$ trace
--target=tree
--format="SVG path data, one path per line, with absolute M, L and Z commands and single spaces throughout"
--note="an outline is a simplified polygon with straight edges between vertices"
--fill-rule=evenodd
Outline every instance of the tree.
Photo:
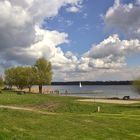
M 15 83 L 15 75 L 16 77 L 15 72 L 15 68 L 8 68 L 10 69 L 6 69 L 5 72 L 5 84 L 9 86 L 11 89 L 13 85 L 14 87 Z
M 39 58 L 36 62 L 34 66 L 34 68 L 36 75 L 36 84 L 39 85 L 39 93 L 42 93 L 42 86 L 45 85 L 50 84 L 52 79 L 52 67 L 51 63 L 44 58 Z
M 10 86 L 12 89 L 12 86 L 16 86 L 17 88 L 22 90 L 23 88 L 27 88 L 28 86 L 29 90 L 30 93 L 32 85 L 35 83 L 35 77 L 36 79 L 34 71 L 32 67 L 14 67 L 16 68 L 12 68 L 5 70 L 5 80 L 6 84 Z
M 136 80 L 133 82 L 133 84 L 135 89 L 140 95 L 140 78 Z
M 12 68 L 8 70 L 9 72 L 8 79 L 9 77 L 9 79 L 5 81 L 9 81 L 7 82 L 10 83 L 10 84 L 15 86 L 19 89 L 21 89 L 21 90 L 27 86 L 27 79 L 26 68 L 22 67 L 19 66 L 19 67 Z M 10 79 L 10 81 L 8 80 Z
M 31 88 L 33 84 L 34 85 L 36 81 L 36 77 L 34 68 L 32 67 L 26 67 L 26 71 L 27 79 L 26 78 L 27 82 L 27 87 L 29 88 L 29 92 L 31 92 Z
M 0 90 L 1 88 L 4 84 L 4 82 L 2 76 L 0 76 Z

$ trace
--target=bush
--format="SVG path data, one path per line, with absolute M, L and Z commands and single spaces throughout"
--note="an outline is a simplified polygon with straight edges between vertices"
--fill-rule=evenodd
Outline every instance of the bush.
M 0 75 L 0 85 L 3 85 L 4 81 L 3 83 L 3 79 Z
M 136 91 L 140 94 L 140 79 L 138 79 L 134 81 L 133 84 Z
M 4 83 L 3 79 L 0 75 L 0 92 L 2 87 L 3 87 Z

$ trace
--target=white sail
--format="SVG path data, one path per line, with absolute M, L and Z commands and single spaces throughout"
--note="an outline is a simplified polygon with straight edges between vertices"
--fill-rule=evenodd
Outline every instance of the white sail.
M 79 84 L 80 89 L 82 86 L 81 81 Z

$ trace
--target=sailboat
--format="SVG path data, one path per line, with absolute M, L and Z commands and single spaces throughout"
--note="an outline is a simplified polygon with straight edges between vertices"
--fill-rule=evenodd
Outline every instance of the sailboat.
M 82 86 L 81 81 L 79 84 L 80 89 Z

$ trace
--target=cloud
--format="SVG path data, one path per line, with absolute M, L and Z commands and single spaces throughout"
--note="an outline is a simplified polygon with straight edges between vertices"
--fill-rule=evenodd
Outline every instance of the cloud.
M 137 0 L 137 4 L 135 3 L 124 4 L 120 3 L 120 0 L 115 0 L 115 2 L 113 6 L 109 8 L 104 16 L 104 20 L 107 27 L 112 29 L 116 31 L 123 32 L 123 33 L 128 35 L 133 38 L 139 38 L 140 34 L 140 1 L 138 0 Z
M 16 0 L 2 0 L 4 1 L 0 1 L 0 7 L 1 11 L 0 16 L 0 41 L 2 45 L 1 44 L 0 49 L 2 48 L 15 46 L 22 47 L 27 47 L 35 41 L 35 27 L 36 25 L 40 26 L 44 19 L 52 17 L 57 15 L 60 8 L 65 6 L 67 5 L 71 6 L 72 5 L 79 5 L 77 4 L 81 1 L 79 0 L 32 0 L 24 0 L 20 1 Z
M 68 72 L 63 72 L 59 71 L 56 75 L 55 74 L 54 81 L 75 81 L 73 80 L 78 81 L 100 81 L 104 80 L 102 81 L 109 80 L 107 81 L 116 80 L 132 80 L 137 78 L 138 76 L 139 78 L 140 72 L 140 67 L 123 67 L 125 68 L 115 69 L 117 70 L 109 69 L 93 69 L 89 71 L 81 72 L 77 71 L 73 72 L 74 71 Z
M 115 34 L 110 36 L 103 41 L 96 45 L 93 45 L 90 50 L 82 55 L 79 59 L 70 52 L 67 53 L 66 56 L 69 60 L 71 60 L 70 56 L 76 57 L 76 61 L 72 61 L 62 66 L 66 68 L 62 68 L 58 73 L 61 75 L 57 75 L 56 79 L 62 79 L 60 78 L 63 74 L 64 79 L 63 80 L 75 80 L 124 80 L 131 80 L 140 75 L 140 68 L 139 66 L 134 68 L 129 67 L 127 64 L 126 60 L 129 55 L 132 55 L 136 53 L 140 53 L 140 41 L 138 38 L 138 34 L 139 22 L 136 22 L 137 27 L 135 27 L 132 22 L 132 28 L 136 30 L 130 35 L 134 38 L 127 40 L 123 40 L 119 38 L 119 35 Z M 131 28 L 128 24 L 129 20 L 133 19 L 137 18 L 137 16 L 139 9 L 137 6 L 132 4 L 126 5 L 121 4 L 119 0 L 116 0 L 114 6 L 109 9 L 106 14 L 104 18 L 105 18 L 106 25 L 117 30 L 123 31 L 128 33 L 129 34 Z M 127 15 L 127 22 L 120 20 Z M 133 11 L 131 16 L 131 13 L 131 8 L 137 9 Z M 124 11 L 124 14 L 122 18 L 121 16 L 123 11 Z M 136 16 L 132 19 L 133 14 Z M 115 15 L 117 16 L 113 19 L 114 14 Z M 122 24 L 119 26 L 117 25 Z M 136 15 L 135 14 L 136 11 Z
M 140 41 L 138 39 L 132 40 L 120 40 L 118 35 L 116 34 L 113 35 L 108 37 L 108 38 L 96 45 L 93 45 L 91 49 L 84 55 L 85 57 L 89 58 L 89 63 L 90 67 L 109 68 L 116 68 L 125 66 L 126 64 L 125 60 L 128 55 L 135 54 L 137 52 L 139 52 L 140 54 Z
M 140 67 L 138 66 L 134 68 L 127 65 L 126 59 L 127 57 L 136 53 L 140 53 L 140 42 L 138 39 L 122 40 L 121 40 L 117 34 L 113 34 L 115 35 L 110 36 L 98 44 L 97 45 L 93 45 L 90 50 L 82 55 L 79 59 L 71 52 L 67 52 L 64 56 L 68 59 L 63 64 L 59 62 L 59 70 L 58 67 L 55 71 L 60 74 L 54 77 L 55 80 L 59 79 L 62 80 L 61 77 L 63 74 L 63 80 L 67 81 L 68 80 L 119 80 L 131 80 L 135 78 L 139 75 L 140 75 Z
M 59 32 L 55 30 L 42 29 L 41 26 L 44 20 L 49 20 L 49 18 L 57 15 L 61 7 L 71 7 L 75 6 L 79 8 L 79 3 L 81 6 L 81 0 L 35 0 L 21 0 L 23 1 L 15 0 L 5 0 L 0 2 L 0 8 L 2 11 L 0 14 L 0 42 L 1 40 L 0 49 L 0 57 L 1 55 L 0 64 L 1 73 L 5 67 L 6 68 L 11 66 L 20 65 L 28 65 L 33 64 L 36 59 L 43 56 L 52 62 L 54 74 L 54 79 L 68 79 L 60 76 L 67 75 L 71 72 L 75 73 L 78 64 L 78 60 L 76 56 L 74 56 L 72 52 L 68 52 L 65 54 L 58 45 L 65 43 L 69 43 L 68 34 L 63 32 Z M 69 21 L 66 21 L 68 25 L 73 24 Z
M 58 21 L 60 23 L 59 26 L 60 26 L 59 29 L 60 31 L 60 29 L 63 30 L 64 30 L 64 27 L 67 28 L 71 26 L 72 24 L 73 26 L 74 21 L 68 19 L 62 18 L 64 17 L 59 16 Z M 61 29 L 61 28 L 62 28 L 63 29 Z
M 59 44 L 67 43 L 69 42 L 68 38 L 68 34 L 64 33 L 61 33 L 57 31 L 52 31 L 40 29 L 39 27 L 36 27 L 35 31 L 36 35 L 36 40 L 39 40 L 35 43 L 34 43 L 29 47 L 22 48 L 14 47 L 11 49 L 9 49 L 5 50 L 5 59 L 8 61 L 13 60 L 17 62 L 15 63 L 27 65 L 28 64 L 32 64 L 36 59 L 40 57 L 44 57 L 51 61 L 52 61 L 53 64 L 62 63 L 63 63 L 67 60 L 64 55 L 63 51 L 58 47 L 57 46 L 61 45 Z
M 71 5 L 71 6 L 66 8 L 66 10 L 67 12 L 76 13 L 81 11 L 82 5 L 83 0 L 79 1 L 73 5 Z
M 30 22 L 31 19 L 30 18 L 27 12 L 21 7 L 16 6 L 12 6 L 10 2 L 8 1 L 4 1 L 2 2 L 1 0 L 0 5 L 0 10 L 1 8 L 0 17 L 0 26 L 1 28 L 5 26 L 18 27 L 26 26 L 24 25 L 29 22 Z
M 80 11 L 80 9 L 78 7 L 74 6 L 70 7 L 65 10 L 68 12 L 76 13 Z
M 139 6 L 140 4 L 140 0 L 137 0 L 136 4 L 137 3 Z
M 88 16 L 88 14 L 86 13 L 85 14 L 84 12 L 83 17 L 85 20 Z
M 16 5 L 12 5 L 10 2 L 10 1 L 5 0 L 0 2 L 0 10 L 1 8 L 0 17 L 0 42 L 1 42 L 0 46 L 0 50 L 3 51 L 3 49 L 11 48 L 16 46 L 21 47 L 25 46 L 30 45 L 30 43 L 34 41 L 34 36 L 35 38 L 33 24 L 32 25 L 32 20 L 31 16 L 27 13 L 27 11 L 23 9 L 23 8 Z
M 1 11 L 0 16 L 0 54 L 1 58 L 0 63 L 1 67 L 5 67 L 13 65 L 23 65 L 32 64 L 35 59 L 41 56 L 43 56 L 50 59 L 55 55 L 54 59 L 59 60 L 65 61 L 67 60 L 64 55 L 63 51 L 57 46 L 64 43 L 68 43 L 68 34 L 66 33 L 61 33 L 57 31 L 53 31 L 47 30 L 41 28 L 41 24 L 43 23 L 44 19 L 49 20 L 50 17 L 53 17 L 57 15 L 60 9 L 60 8 L 65 7 L 78 6 L 78 4 L 80 4 L 81 0 L 26 0 L 21 0 L 23 1 L 15 0 L 2 0 L 4 1 L 0 1 L 0 7 Z M 69 20 L 67 24 L 70 24 Z

